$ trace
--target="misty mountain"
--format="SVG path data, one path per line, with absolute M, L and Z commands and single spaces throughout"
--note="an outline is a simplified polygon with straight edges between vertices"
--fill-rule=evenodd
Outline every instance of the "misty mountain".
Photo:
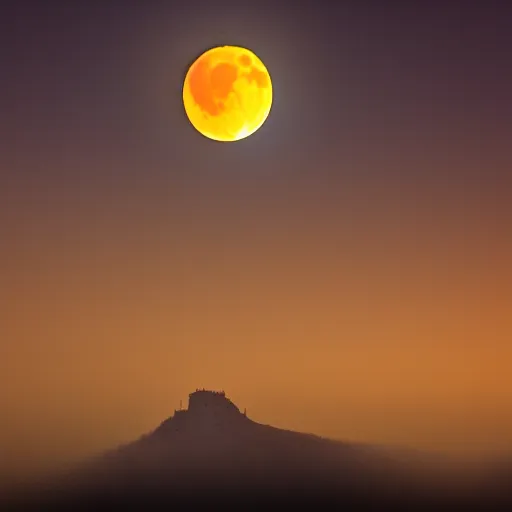
M 250 420 L 223 392 L 197 390 L 189 395 L 189 407 L 184 410 L 177 410 L 153 431 L 132 442 L 100 455 L 46 485 L 33 495 L 35 499 L 72 499 L 80 503 L 106 496 L 112 502 L 141 500 L 147 505 L 149 499 L 210 499 L 247 498 L 256 496 L 298 498 L 325 496 L 376 498 L 381 504 L 383 499 L 420 495 L 428 497 L 452 491 L 456 488 L 441 470 L 442 465 L 431 464 L 420 454 L 411 450 L 393 450 L 382 447 L 338 442 L 313 435 L 284 430 Z

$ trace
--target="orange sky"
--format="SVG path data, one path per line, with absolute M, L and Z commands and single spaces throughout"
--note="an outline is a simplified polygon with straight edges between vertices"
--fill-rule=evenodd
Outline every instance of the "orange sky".
M 437 202 L 436 214 L 421 205 L 435 199 L 424 190 L 415 197 L 382 188 L 373 198 L 367 189 L 289 186 L 283 183 L 262 191 L 240 183 L 228 201 L 221 186 L 182 190 L 182 199 L 159 208 L 135 206 L 131 195 L 120 196 L 106 210 L 97 204 L 47 208 L 44 202 L 19 190 L 15 200 L 31 206 L 13 222 L 9 244 L 2 255 L 4 336 L 12 342 L 2 345 L 0 364 L 0 407 L 3 412 L 0 446 L 18 464 L 77 456 L 133 439 L 159 424 L 195 387 L 222 388 L 257 421 L 338 438 L 450 448 L 476 443 L 484 447 L 509 445 L 512 423 L 511 334 L 510 312 L 512 283 L 510 238 L 493 214 L 473 207 L 471 202 Z M 359 215 L 357 231 L 353 229 L 352 217 Z

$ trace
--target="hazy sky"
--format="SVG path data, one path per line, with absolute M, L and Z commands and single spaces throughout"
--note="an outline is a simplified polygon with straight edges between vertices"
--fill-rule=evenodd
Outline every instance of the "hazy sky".
M 481 2 L 479 10 L 461 2 L 367 2 L 270 2 L 149 1 L 59 2 L 6 2 L 0 15 L 0 432 L 0 467 L 11 469 L 76 457 L 128 441 L 157 426 L 197 387 L 222 389 L 256 421 L 339 438 L 446 448 L 512 446 L 512 155 L 512 84 L 510 15 L 502 2 Z M 215 143 L 200 136 L 185 119 L 180 90 L 189 64 L 204 50 L 223 43 L 248 47 L 262 59 L 273 78 L 274 104 L 267 122 L 255 135 L 236 143 Z

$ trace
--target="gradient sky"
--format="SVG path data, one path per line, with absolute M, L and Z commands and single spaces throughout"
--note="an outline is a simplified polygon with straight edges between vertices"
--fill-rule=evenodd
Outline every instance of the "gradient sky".
M 59 1 L 3 3 L 0 44 L 0 469 L 11 471 L 69 460 L 128 441 L 156 427 L 197 387 L 222 389 L 256 421 L 348 440 L 400 443 L 438 448 L 505 447 L 512 446 L 512 155 L 512 82 L 510 17 L 503 2 L 480 2 L 480 9 L 463 2 L 361 2 L 309 2 L 145 1 L 63 2 Z M 180 91 L 189 64 L 206 49 L 223 43 L 248 47 L 262 59 L 273 78 L 274 104 L 267 122 L 255 135 L 234 144 L 215 143 L 200 136 L 185 118 Z

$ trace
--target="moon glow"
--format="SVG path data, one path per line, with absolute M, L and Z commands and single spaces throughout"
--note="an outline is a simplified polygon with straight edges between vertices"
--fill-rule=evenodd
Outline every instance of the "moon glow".
M 202 54 L 191 66 L 186 75 L 183 87 L 183 100 L 185 111 L 189 120 L 196 130 L 209 139 L 225 142 L 240 140 L 249 136 L 261 127 L 269 115 L 272 103 L 272 85 L 270 75 L 262 61 L 252 52 L 244 48 L 232 46 L 224 46 L 211 49 Z

